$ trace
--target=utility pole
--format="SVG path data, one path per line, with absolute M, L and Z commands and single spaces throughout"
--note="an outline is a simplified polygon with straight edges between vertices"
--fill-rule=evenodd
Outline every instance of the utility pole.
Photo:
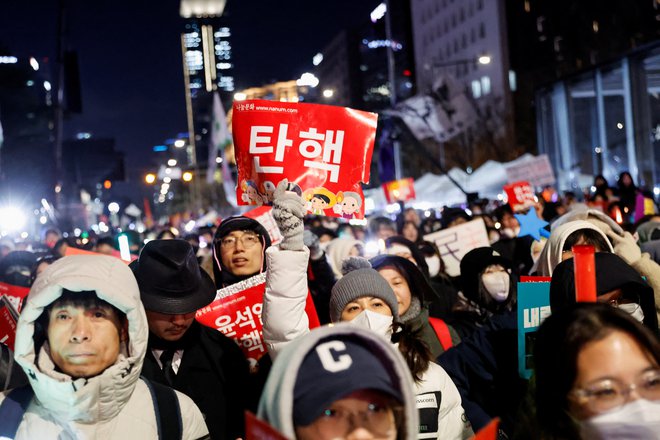
M 64 62 L 66 23 L 65 0 L 58 0 L 58 20 L 56 42 L 56 75 L 57 91 L 54 103 L 54 149 L 55 171 L 54 176 L 55 208 L 59 210 L 62 206 L 63 175 L 62 152 L 63 134 L 64 76 Z
M 396 106 L 397 102 L 397 96 L 395 61 L 393 46 L 393 37 L 392 33 L 390 0 L 385 0 L 386 7 L 385 20 L 386 39 L 388 42 L 387 48 L 388 68 L 388 80 L 390 87 L 390 105 L 393 110 Z M 398 138 L 392 139 L 393 145 L 395 176 L 396 180 L 402 179 L 401 148 Z
M 184 79 L 188 133 L 189 140 L 187 150 L 188 161 L 193 170 L 193 178 L 191 182 L 191 195 L 193 210 L 196 214 L 201 207 L 199 183 L 200 175 L 197 164 L 196 151 L 196 144 L 194 123 L 192 98 L 190 90 L 190 78 L 188 68 L 186 61 L 186 48 L 184 35 L 181 35 L 181 44 Z

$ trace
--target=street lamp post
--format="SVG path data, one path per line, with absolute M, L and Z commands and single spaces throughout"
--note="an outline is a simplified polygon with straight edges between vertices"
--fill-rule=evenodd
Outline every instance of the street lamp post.
M 393 39 L 391 21 L 391 15 L 390 0 L 385 0 L 385 24 L 386 38 L 389 43 L 387 47 L 388 73 L 388 79 L 390 87 L 390 104 L 392 109 L 396 108 L 397 100 L 396 92 L 397 94 L 395 67 L 395 63 L 394 50 L 392 46 Z M 395 174 L 395 179 L 398 180 L 402 179 L 401 152 L 401 148 L 399 140 L 395 138 L 392 142 Z

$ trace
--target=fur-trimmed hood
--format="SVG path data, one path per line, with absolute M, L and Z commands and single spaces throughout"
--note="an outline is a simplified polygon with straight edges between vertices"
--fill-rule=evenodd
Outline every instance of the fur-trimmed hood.
M 76 255 L 68 256 L 56 261 L 39 275 L 28 296 L 18 322 L 15 347 L 15 358 L 27 374 L 32 388 L 39 403 L 59 419 L 83 423 L 95 423 L 111 419 L 119 413 L 130 398 L 138 381 L 147 346 L 148 326 L 137 283 L 131 271 L 125 263 L 115 257 L 103 256 Z M 98 297 L 112 305 L 125 314 L 128 322 L 128 342 L 123 346 L 117 362 L 95 377 L 74 379 L 56 370 L 50 355 L 47 342 L 40 347 L 35 347 L 35 332 L 43 331 L 36 324 L 45 309 L 62 295 L 63 289 L 74 292 L 95 291 Z

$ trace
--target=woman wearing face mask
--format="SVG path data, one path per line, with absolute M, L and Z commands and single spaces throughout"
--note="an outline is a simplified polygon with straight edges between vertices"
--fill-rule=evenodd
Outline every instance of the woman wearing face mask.
M 445 321 L 451 317 L 452 311 L 448 305 L 432 288 L 417 266 L 404 258 L 392 255 L 379 255 L 370 260 L 373 267 L 388 283 L 396 295 L 399 312 L 399 322 L 406 325 L 409 329 L 418 334 L 430 351 L 434 359 L 448 349 L 461 341 L 459 335 L 452 327 L 447 325 Z
M 401 301 L 382 272 L 375 271 L 366 259 L 354 257 L 344 261 L 343 269 L 344 275 L 333 287 L 330 303 L 330 315 L 333 322 L 349 322 L 354 325 L 371 330 L 396 343 L 412 374 L 420 420 L 420 438 L 455 439 L 463 439 L 469 437 L 473 431 L 464 421 L 464 414 L 457 389 L 445 371 L 431 360 L 431 356 L 420 329 L 412 326 L 403 318 L 410 307 Z M 387 256 L 376 257 L 384 260 L 397 259 L 417 270 L 413 264 L 399 257 Z M 400 310 L 405 310 L 402 316 Z
M 658 334 L 658 320 L 655 311 L 655 302 L 653 289 L 637 272 L 634 268 L 617 255 L 605 252 L 597 252 L 595 255 L 596 275 L 597 301 L 621 309 L 643 324 L 653 332 Z M 571 258 L 557 265 L 553 273 L 550 289 L 550 302 L 552 313 L 575 303 L 575 288 L 574 259 Z
M 460 264 L 460 280 L 463 294 L 470 308 L 468 311 L 460 313 L 464 325 L 459 330 L 467 333 L 481 326 L 490 317 L 515 310 L 517 298 L 517 279 L 512 273 L 512 265 L 510 261 L 500 256 L 497 251 L 489 247 L 482 247 L 471 250 L 462 257 Z
M 660 344 L 656 336 L 626 313 L 603 304 L 583 303 L 554 313 L 542 324 L 537 335 L 535 349 L 536 381 L 536 430 L 534 438 L 580 440 L 630 439 L 660 439 Z
M 425 344 L 413 333 L 398 324 L 399 310 L 396 296 L 385 279 L 372 269 L 368 261 L 357 257 L 352 257 L 343 269 L 344 276 L 333 286 L 329 308 L 331 322 L 344 321 L 380 334 L 385 340 L 392 340 L 393 331 L 399 348 L 411 372 L 410 380 L 414 383 L 420 417 L 419 438 L 465 439 L 473 433 L 470 427 L 466 425 L 458 391 L 442 368 L 432 362 Z M 302 235 L 302 218 L 305 212 L 302 199 L 289 193 L 281 194 L 279 187 L 275 197 L 273 214 L 284 238 L 278 246 L 273 246 L 266 251 L 267 272 L 262 319 L 264 324 L 263 336 L 271 358 L 276 358 L 286 345 L 309 332 L 305 305 L 307 293 L 306 280 L 306 269 L 309 252 L 298 237 Z

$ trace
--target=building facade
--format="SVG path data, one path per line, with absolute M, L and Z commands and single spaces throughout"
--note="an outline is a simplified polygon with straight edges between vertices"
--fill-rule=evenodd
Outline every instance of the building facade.
M 54 195 L 55 179 L 53 168 L 54 157 L 52 133 L 53 116 L 52 107 L 51 85 L 44 62 L 40 64 L 35 58 L 20 58 L 10 55 L 0 54 L 0 202 L 11 203 L 20 203 L 28 207 L 39 206 L 41 198 Z
M 593 180 L 590 176 L 602 174 L 612 186 L 621 172 L 629 171 L 637 185 L 655 191 L 656 198 L 660 193 L 660 41 L 631 52 L 625 56 L 615 60 L 567 77 L 539 89 L 536 98 L 539 151 L 548 154 L 558 175 L 561 187 L 565 189 L 576 189 L 590 186 Z

